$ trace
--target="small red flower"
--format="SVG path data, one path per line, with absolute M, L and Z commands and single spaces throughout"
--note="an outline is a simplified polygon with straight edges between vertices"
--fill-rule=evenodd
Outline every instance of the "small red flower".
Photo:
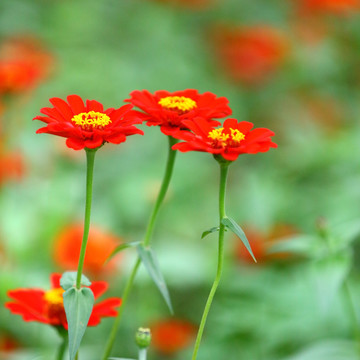
M 55 326 L 61 326 L 67 329 L 68 327 L 63 302 L 63 294 L 64 290 L 60 287 L 60 282 L 61 274 L 55 273 L 50 276 L 52 287 L 53 288 L 47 291 L 40 289 L 20 289 L 8 291 L 8 296 L 15 301 L 4 304 L 11 312 L 22 316 L 24 321 L 35 321 Z M 109 298 L 94 305 L 88 324 L 88 326 L 95 326 L 99 324 L 102 317 L 113 317 L 117 315 L 117 311 L 115 308 L 121 305 L 121 298 Z M 103 281 L 93 282 L 89 287 L 92 291 L 96 300 L 108 289 L 108 284 Z
M 189 89 L 182 91 L 170 92 L 163 90 L 157 91 L 153 94 L 146 90 L 140 91 L 137 90 L 130 93 L 131 99 L 124 100 L 143 110 L 144 113 L 139 113 L 143 120 L 146 121 L 148 126 L 160 126 L 161 131 L 166 135 L 172 135 L 180 129 L 184 129 L 188 128 L 184 124 L 184 120 L 190 120 L 196 117 L 201 117 L 215 126 L 220 123 L 212 119 L 222 118 L 230 115 L 232 111 L 228 106 L 228 100 L 224 97 L 218 97 L 210 91 L 200 95 L 197 90 Z
M 195 336 L 196 332 L 195 326 L 191 323 L 187 321 L 179 319 L 171 319 L 159 321 L 151 325 L 152 342 L 152 346 L 159 352 L 166 355 L 170 355 L 182 350 L 188 346 L 192 341 Z
M 284 61 L 288 52 L 288 42 L 280 30 L 269 26 L 259 25 L 260 26 L 240 27 L 220 26 L 216 28 L 213 37 L 214 48 L 220 64 L 229 75 L 234 82 L 239 82 L 245 85 L 256 85 L 262 83 L 266 80 L 280 68 Z
M 2 154 L 0 150 L 0 185 L 1 185 L 8 181 L 18 181 L 22 179 L 24 175 L 25 169 L 24 161 L 23 156 L 19 151 L 7 152 L 3 153 Z
M 98 275 L 104 272 L 114 270 L 116 258 L 112 259 L 108 264 L 104 265 L 105 262 L 114 249 L 119 245 L 121 240 L 113 234 L 108 233 L 97 227 L 91 226 L 88 239 L 84 263 L 84 270 L 94 275 Z M 76 269 L 78 262 L 82 240 L 83 230 L 83 224 L 73 224 L 64 228 L 57 236 L 55 240 L 53 252 L 53 257 L 56 263 L 65 269 Z
M 317 13 L 339 15 L 347 15 L 352 12 L 360 10 L 360 0 L 300 0 L 300 5 L 304 13 L 311 15 L 312 14 Z
M 192 121 L 184 121 L 184 124 L 192 131 L 178 131 L 173 137 L 186 141 L 174 145 L 173 148 L 183 152 L 194 151 L 198 151 L 221 155 L 225 160 L 233 161 L 237 159 L 240 154 L 248 153 L 251 154 L 268 151 L 271 147 L 276 148 L 277 144 L 273 143 L 271 138 L 274 134 L 271 130 L 264 128 L 259 128 L 251 130 L 254 125 L 252 123 L 244 121 L 239 122 L 235 119 L 226 119 L 222 128 L 215 128 L 201 118 L 197 118 Z
M 123 106 L 118 109 L 111 108 L 104 110 L 103 105 L 95 100 L 86 100 L 86 105 L 78 95 L 68 95 L 67 102 L 59 98 L 51 98 L 50 101 L 54 108 L 43 108 L 39 111 L 46 116 L 37 116 L 33 119 L 44 121 L 48 125 L 40 129 L 35 133 L 47 133 L 67 138 L 66 143 L 68 147 L 76 150 L 80 150 L 85 148 L 94 149 L 99 147 L 107 142 L 118 144 L 126 141 L 126 136 L 137 134 L 143 134 L 143 132 L 132 125 L 143 122 L 132 109 L 132 105 L 127 105 Z

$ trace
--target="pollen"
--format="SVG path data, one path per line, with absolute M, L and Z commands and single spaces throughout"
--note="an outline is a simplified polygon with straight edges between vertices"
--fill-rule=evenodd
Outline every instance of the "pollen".
M 62 305 L 63 303 L 63 296 L 64 290 L 61 288 L 54 288 L 56 289 L 52 289 L 46 292 L 45 293 L 44 297 L 47 302 L 52 305 Z
M 230 128 L 232 141 L 237 142 L 239 142 L 245 139 L 245 135 L 238 130 L 239 129 L 234 129 Z
M 164 108 L 177 111 L 181 113 L 185 113 L 192 110 L 197 107 L 197 105 L 195 101 L 190 98 L 182 96 L 168 96 L 170 97 L 165 97 L 160 99 L 158 103 L 160 105 Z
M 105 114 L 100 112 L 90 111 L 91 112 L 77 114 L 71 119 L 75 124 L 80 126 L 84 129 L 86 130 L 90 130 L 93 128 L 100 128 L 100 129 L 106 126 L 110 123 L 111 123 L 111 120 L 109 116 Z
M 231 146 L 229 147 L 237 146 L 241 141 L 245 139 L 245 135 L 242 133 L 237 129 L 234 129 L 230 128 L 226 130 L 230 130 L 230 133 L 226 133 L 224 132 L 224 128 L 218 128 L 220 129 L 215 129 L 209 132 L 207 137 L 214 141 L 213 142 L 213 146 L 218 147 L 222 147 Z

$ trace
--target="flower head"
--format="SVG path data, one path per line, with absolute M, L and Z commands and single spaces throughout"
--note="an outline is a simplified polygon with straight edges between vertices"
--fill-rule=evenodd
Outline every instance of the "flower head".
M 78 95 L 68 95 L 67 102 L 59 98 L 51 98 L 50 103 L 55 107 L 51 108 L 43 108 L 39 111 L 46 116 L 36 116 L 34 119 L 42 121 L 48 124 L 44 127 L 39 129 L 36 133 L 47 133 L 67 138 L 66 143 L 68 147 L 76 150 L 80 150 L 85 148 L 92 149 L 98 148 L 107 142 L 118 144 L 126 141 L 126 136 L 144 133 L 132 125 L 143 122 L 132 109 L 132 105 L 127 105 L 123 106 L 118 109 L 111 108 L 104 110 L 103 105 L 95 100 L 86 100 L 86 105 Z
M 201 118 L 197 118 L 192 121 L 184 121 L 184 124 L 192 131 L 178 131 L 173 137 L 186 141 L 174 145 L 173 148 L 182 152 L 195 151 L 208 152 L 217 155 L 221 155 L 225 160 L 232 161 L 236 160 L 240 154 L 248 153 L 253 154 L 260 152 L 266 152 L 272 147 L 277 148 L 276 144 L 272 142 L 271 138 L 274 134 L 271 130 L 264 128 L 250 129 L 254 128 L 252 123 L 244 121 L 239 122 L 235 119 L 227 119 L 221 128 L 215 128 Z
M 84 263 L 84 270 L 95 275 L 100 274 L 104 272 L 114 270 L 116 258 L 111 260 L 108 264 L 104 265 L 105 262 L 116 246 L 120 244 L 120 239 L 114 235 L 106 232 L 100 228 L 91 226 L 88 239 Z M 64 228 L 56 237 L 53 249 L 53 257 L 56 263 L 65 269 L 76 269 L 78 262 L 82 240 L 83 230 L 83 225 L 81 223 L 70 225 Z
M 316 13 L 328 14 L 339 15 L 346 15 L 352 12 L 360 10 L 360 0 L 300 0 L 300 5 L 304 13 L 310 15 Z
M 157 91 L 153 94 L 146 90 L 140 91 L 136 90 L 130 94 L 131 98 L 126 100 L 143 111 L 139 114 L 148 126 L 160 126 L 161 131 L 166 135 L 172 135 L 180 129 L 188 129 L 184 124 L 184 120 L 190 120 L 196 117 L 201 117 L 207 121 L 214 125 L 219 125 L 218 121 L 212 119 L 222 118 L 231 114 L 231 110 L 228 106 L 228 100 L 224 97 L 217 97 L 214 93 L 207 92 L 203 94 L 199 94 L 197 90 L 188 89 L 183 91 L 170 92 L 163 90 Z
M 196 329 L 194 325 L 186 320 L 178 319 L 165 320 L 159 321 L 151 325 L 152 339 L 152 346 L 159 352 L 166 355 L 170 355 L 175 353 L 186 348 L 190 344 L 194 337 L 196 333 Z
M 60 287 L 60 282 L 61 274 L 55 273 L 50 276 L 52 287 L 50 290 L 34 289 L 20 289 L 8 291 L 8 296 L 15 301 L 4 304 L 11 312 L 22 316 L 24 321 L 35 321 L 61 327 L 68 328 L 63 302 L 63 294 L 64 290 Z M 116 307 L 121 305 L 121 298 L 109 298 L 95 304 L 87 326 L 95 326 L 99 324 L 102 317 L 113 317 L 117 315 Z M 89 287 L 92 291 L 96 300 L 99 297 L 107 290 L 108 284 L 103 281 L 93 282 Z
M 278 70 L 283 63 L 288 52 L 288 45 L 285 37 L 279 30 L 269 26 L 260 25 L 262 26 L 240 27 L 219 26 L 214 33 L 214 48 L 220 64 L 234 81 L 247 85 L 255 85 L 261 83 Z

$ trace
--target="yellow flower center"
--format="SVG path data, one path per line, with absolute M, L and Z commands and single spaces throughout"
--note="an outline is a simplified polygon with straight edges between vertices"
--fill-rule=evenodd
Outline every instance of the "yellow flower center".
M 63 303 L 63 296 L 64 290 L 61 288 L 56 288 L 45 292 L 44 298 L 49 305 L 62 305 Z
M 224 133 L 224 128 L 218 128 L 220 129 L 215 129 L 209 132 L 208 137 L 209 138 L 213 141 L 213 145 L 217 147 L 234 146 L 238 146 L 238 145 L 241 141 L 245 139 L 245 135 L 238 130 L 239 129 L 234 129 L 230 128 L 230 134 L 228 133 Z
M 75 124 L 80 126 L 84 129 L 86 130 L 90 130 L 93 128 L 100 128 L 100 129 L 106 126 L 110 123 L 111 123 L 111 120 L 109 116 L 103 113 L 93 111 L 89 111 L 91 112 L 77 114 L 71 119 Z
M 160 99 L 158 103 L 160 105 L 164 108 L 177 111 L 181 113 L 184 113 L 189 111 L 197 107 L 197 105 L 195 101 L 190 98 L 189 98 L 182 96 L 168 96 L 170 97 L 165 97 Z

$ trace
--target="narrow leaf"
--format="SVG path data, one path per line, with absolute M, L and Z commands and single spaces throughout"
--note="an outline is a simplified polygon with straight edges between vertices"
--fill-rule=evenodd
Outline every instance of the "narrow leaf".
M 241 228 L 232 218 L 226 217 L 221 220 L 221 223 L 231 230 L 232 232 L 238 236 L 252 257 L 255 262 L 257 262 L 255 257 L 253 253 L 249 242 L 244 232 Z
M 111 258 L 117 254 L 118 253 L 126 249 L 131 247 L 135 247 L 141 244 L 141 242 L 139 241 L 135 242 L 130 242 L 122 244 L 121 244 L 115 248 L 112 252 L 108 257 L 105 262 L 106 263 L 111 260 Z
M 81 341 L 86 329 L 93 308 L 94 300 L 94 296 L 90 288 L 86 288 L 76 289 L 75 287 L 71 287 L 63 294 L 65 311 L 68 324 L 69 342 L 69 350 L 70 360 L 74 359 L 79 348 Z
M 214 227 L 212 228 L 207 230 L 202 233 L 201 238 L 202 239 L 209 235 L 210 234 L 214 232 L 219 231 L 219 227 Z
M 150 276 L 153 280 L 158 288 L 166 303 L 171 313 L 173 314 L 173 310 L 171 301 L 169 293 L 164 279 L 159 267 L 159 265 L 154 253 L 151 248 L 146 248 L 142 245 L 137 246 L 138 253 L 142 261 Z
M 64 272 L 60 280 L 60 285 L 65 291 L 71 288 L 71 287 L 75 287 L 76 284 L 77 272 L 75 271 L 71 272 Z M 84 275 L 82 275 L 81 278 L 81 285 L 88 286 L 92 285 L 91 284 L 90 280 Z

